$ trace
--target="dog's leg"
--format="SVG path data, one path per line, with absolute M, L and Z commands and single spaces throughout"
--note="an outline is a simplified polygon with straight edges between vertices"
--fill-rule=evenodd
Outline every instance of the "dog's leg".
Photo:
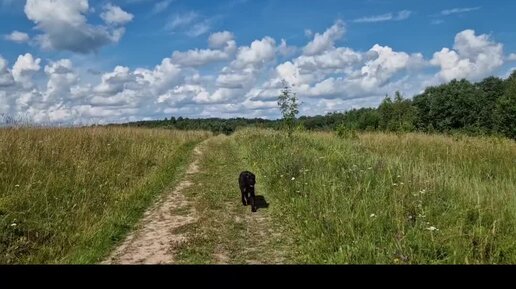
M 242 197 L 242 202 L 244 206 L 247 206 L 248 204 L 246 199 L 246 195 L 245 190 L 241 193 Z
M 257 210 L 255 202 L 255 195 L 253 190 L 250 194 L 250 201 L 252 212 L 256 212 Z

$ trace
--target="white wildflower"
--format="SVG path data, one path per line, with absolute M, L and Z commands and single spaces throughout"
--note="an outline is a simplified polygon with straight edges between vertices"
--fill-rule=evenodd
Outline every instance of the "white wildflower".
M 371 218 L 376 217 L 376 214 L 372 213 L 370 216 Z
M 434 226 L 431 226 L 427 228 L 427 230 L 432 231 L 438 231 L 439 229 Z

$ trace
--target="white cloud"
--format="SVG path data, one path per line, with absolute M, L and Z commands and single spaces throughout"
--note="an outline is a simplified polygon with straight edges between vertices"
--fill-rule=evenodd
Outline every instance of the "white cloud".
M 453 79 L 457 79 L 466 78 L 466 79 L 476 81 L 488 75 L 503 64 L 503 48 L 502 44 L 493 42 L 488 35 L 484 34 L 476 36 L 474 30 L 464 30 L 456 35 L 453 50 L 444 47 L 441 51 L 435 53 L 430 63 L 441 68 L 437 76 L 444 81 L 449 81 Z
M 310 42 L 304 47 L 303 52 L 306 55 L 313 55 L 318 54 L 330 48 L 334 47 L 335 41 L 339 39 L 344 35 L 345 31 L 344 23 L 338 19 L 335 24 L 328 29 L 322 34 L 316 33 L 312 41 Z
M 234 34 L 228 31 L 223 31 L 221 32 L 217 32 L 210 35 L 209 37 L 208 44 L 209 42 L 209 47 L 214 48 L 220 48 L 226 46 L 228 42 L 234 40 Z
M 103 7 L 103 11 L 100 15 L 100 16 L 107 24 L 116 25 L 122 25 L 127 23 L 131 21 L 134 17 L 134 15 L 127 12 L 123 10 L 119 7 L 113 5 L 109 3 Z
M 78 75 L 74 72 L 72 62 L 68 59 L 62 59 L 46 65 L 44 70 L 48 78 L 47 88 L 44 100 L 47 102 L 51 101 L 55 102 L 55 101 L 64 97 L 68 96 L 68 98 L 73 99 L 72 86 L 78 83 Z
M 174 30 L 174 29 L 188 25 L 196 20 L 199 16 L 198 14 L 192 11 L 190 11 L 190 12 L 182 14 L 176 14 L 171 17 L 166 25 L 166 28 L 170 30 Z
M 29 35 L 27 33 L 16 31 L 11 32 L 13 33 L 4 36 L 5 39 L 13 42 L 20 43 L 28 42 L 30 39 Z
M 516 53 L 512 53 L 506 58 L 510 61 L 516 61 Z
M 412 11 L 407 10 L 403 10 L 393 14 L 392 12 L 380 15 L 364 17 L 353 20 L 353 22 L 358 23 L 371 23 L 389 21 L 400 21 L 409 18 L 412 13 Z
M 32 86 L 32 82 L 31 77 L 34 73 L 40 70 L 40 65 L 41 59 L 37 58 L 35 60 L 29 52 L 24 55 L 20 55 L 17 60 L 13 66 L 12 70 L 12 74 L 15 81 L 22 84 L 23 86 L 28 87 Z
M 297 47 L 293 46 L 289 46 L 285 40 L 281 38 L 281 42 L 277 49 L 279 54 L 283 56 L 288 56 L 293 54 L 297 51 Z
M 6 60 L 1 56 L 0 57 L 0 90 L 2 87 L 6 87 L 11 85 L 14 84 L 14 79 L 11 73 L 8 68 L 8 64 Z
M 268 36 L 260 40 L 256 40 L 252 42 L 250 46 L 245 46 L 238 49 L 237 55 L 235 60 L 232 64 L 232 66 L 238 68 L 251 67 L 253 68 L 260 67 L 267 62 L 271 60 L 275 57 L 275 40 Z
M 154 5 L 152 10 L 152 14 L 157 14 L 162 12 L 166 10 L 170 5 L 173 1 L 174 0 L 163 0 L 165 1 L 160 1 L 155 4 Z
M 208 18 L 204 18 L 196 12 L 191 11 L 186 13 L 180 14 L 176 14 L 171 17 L 165 26 L 165 29 L 172 32 L 183 31 L 188 37 L 197 37 L 206 33 L 211 29 L 211 23 L 212 19 Z
M 448 15 L 464 13 L 473 11 L 478 10 L 482 7 L 468 7 L 466 8 L 456 8 L 444 10 L 443 10 L 439 13 L 444 16 L 448 16 Z
M 174 51 L 152 68 L 134 68 L 118 65 L 111 70 L 94 74 L 86 72 L 89 68 L 78 62 L 76 68 L 70 59 L 42 61 L 30 54 L 20 55 L 11 70 L 6 60 L 0 57 L 0 113 L 28 113 L 35 121 L 66 122 L 115 122 L 159 118 L 172 114 L 176 116 L 279 117 L 276 101 L 281 88 L 281 80 L 285 79 L 291 84 L 303 103 L 301 109 L 304 114 L 316 114 L 354 107 L 377 105 L 386 94 L 391 94 L 398 89 L 408 96 L 418 93 L 427 85 L 435 85 L 456 77 L 464 77 L 474 80 L 493 73 L 503 62 L 515 56 L 503 54 L 502 45 L 493 41 L 488 35 L 476 35 L 471 29 L 457 33 L 452 47 L 437 51 L 431 59 L 425 59 L 421 53 L 407 53 L 378 43 L 365 51 L 337 45 L 335 41 L 344 35 L 344 23 L 338 21 L 322 33 L 318 33 L 304 46 L 289 46 L 283 38 L 276 40 L 268 36 L 237 46 L 232 33 L 228 31 L 213 33 L 208 39 L 208 48 L 196 48 L 185 51 Z M 436 73 L 426 69 L 433 67 L 440 69 Z M 45 73 L 38 73 L 43 66 Z
M 205 65 L 209 63 L 221 61 L 225 60 L 229 60 L 231 56 L 234 52 L 236 48 L 234 41 L 229 41 L 227 47 L 223 50 L 201 49 L 197 49 L 189 50 L 185 52 L 175 51 L 172 55 L 172 61 L 177 64 L 188 67 L 196 67 Z
M 89 5 L 87 0 L 27 0 L 24 10 L 27 17 L 36 24 L 36 28 L 44 32 L 34 38 L 39 43 L 41 47 L 46 49 L 65 50 L 80 53 L 87 53 L 96 51 L 101 47 L 108 44 L 118 42 L 125 31 L 123 27 L 113 28 L 102 26 L 95 26 L 88 24 L 85 14 L 89 13 Z M 125 17 L 119 18 L 114 17 L 109 20 L 118 21 L 122 21 Z
M 186 35 L 190 36 L 191 37 L 197 37 L 206 33 L 210 30 L 211 27 L 208 21 L 203 21 L 195 24 L 189 29 L 186 31 Z

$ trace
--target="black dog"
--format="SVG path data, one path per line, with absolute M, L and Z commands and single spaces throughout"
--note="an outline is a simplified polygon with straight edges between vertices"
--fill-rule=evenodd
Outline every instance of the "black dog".
M 254 189 L 256 181 L 255 180 L 255 175 L 252 173 L 248 171 L 242 171 L 239 177 L 239 183 L 242 196 L 242 202 L 244 206 L 251 205 L 251 208 L 252 212 L 256 212 L 257 208 L 255 202 L 255 189 Z

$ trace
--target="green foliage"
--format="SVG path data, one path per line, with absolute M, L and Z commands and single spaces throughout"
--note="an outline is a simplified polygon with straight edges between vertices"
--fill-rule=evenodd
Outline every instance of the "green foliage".
M 416 109 L 412 105 L 411 101 L 403 98 L 398 90 L 396 91 L 394 101 L 393 101 L 387 96 L 380 105 L 378 109 L 380 116 L 380 121 L 379 126 L 382 130 L 391 131 L 406 132 L 413 131 L 415 127 L 414 124 L 416 116 Z
M 499 133 L 514 139 L 516 139 L 516 71 L 514 71 L 507 81 L 507 87 L 504 94 L 498 98 L 496 103 L 494 117 L 494 126 Z
M 348 128 L 345 124 L 341 124 L 336 127 L 336 133 L 338 137 L 345 139 L 358 139 L 358 135 L 355 129 L 352 129 Z
M 292 91 L 289 84 L 283 79 L 283 88 L 280 95 L 278 97 L 278 105 L 283 117 L 283 123 L 284 127 L 287 131 L 290 138 L 294 130 L 295 126 L 296 115 L 299 113 L 297 100 L 296 93 Z

